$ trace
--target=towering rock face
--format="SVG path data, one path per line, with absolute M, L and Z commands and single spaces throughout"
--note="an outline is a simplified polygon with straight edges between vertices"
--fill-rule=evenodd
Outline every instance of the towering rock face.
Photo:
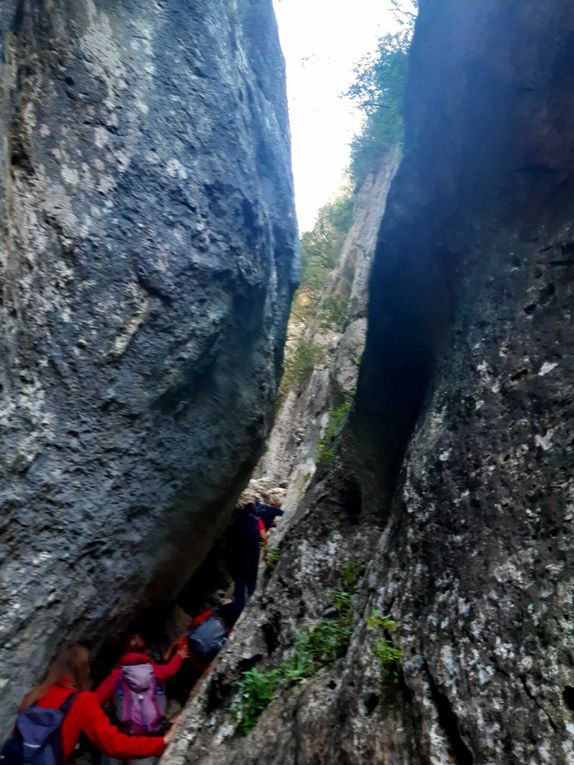
M 225 511 L 255 462 L 269 427 L 292 290 L 296 244 L 283 64 L 270 0 L 174 0 L 140 3 L 129 0 L 81 0 L 54 2 L 23 0 L 3 5 L 1 17 L 0 170 L 2 301 L 1 579 L 0 674 L 2 728 L 25 687 L 38 677 L 60 639 L 67 634 L 99 638 L 139 607 L 169 597 L 198 563 L 224 519 Z
M 571 3 L 552 0 L 541 5 L 535 2 L 429 3 L 422 8 L 419 33 L 413 52 L 409 94 L 408 151 L 391 196 L 371 285 L 370 331 L 359 393 L 357 432 L 370 437 L 388 494 L 415 416 L 422 410 L 390 511 L 388 527 L 371 571 L 379 586 L 372 605 L 392 611 L 398 624 L 410 718 L 379 704 L 377 746 L 388 752 L 394 744 L 406 762 L 501 763 L 568 763 L 574 760 L 572 637 L 571 622 L 574 472 L 568 452 L 572 445 L 573 341 L 571 330 L 574 222 L 574 9 Z M 344 693 L 348 694 L 362 661 L 358 642 Z M 395 763 L 392 753 L 380 760 Z
M 277 568 L 240 623 L 227 651 L 191 705 L 180 737 L 166 757 L 172 763 L 230 764 L 476 765 L 571 764 L 574 760 L 574 673 L 572 667 L 572 461 L 573 340 L 571 330 L 574 223 L 574 8 L 570 2 L 436 0 L 422 3 L 411 57 L 404 159 L 393 184 L 380 235 L 371 282 L 368 336 L 353 418 L 334 470 L 311 488 L 283 545 Z M 285 684 L 246 738 L 240 737 L 228 709 L 239 700 L 236 682 L 247 667 L 276 668 L 291 652 L 298 635 L 319 619 L 343 563 L 370 561 L 356 598 L 353 635 L 344 656 L 301 683 Z M 398 684 L 382 680 L 386 662 L 379 645 L 383 637 L 403 650 Z M 398 626 L 385 635 L 379 626 L 389 612 Z M 354 498 L 344 487 L 349 474 L 356 480 Z
M 289 390 L 278 411 L 265 453 L 257 467 L 255 485 L 284 486 L 286 490 L 283 506 L 289 516 L 298 505 L 317 467 L 318 448 L 332 417 L 332 413 L 346 397 L 349 401 L 355 393 L 361 356 L 364 350 L 366 330 L 367 287 L 379 229 L 385 210 L 390 185 L 398 166 L 400 151 L 397 146 L 387 153 L 354 193 L 352 223 L 342 247 L 337 264 L 324 287 L 324 302 L 336 296 L 341 306 L 341 316 L 326 322 L 320 301 L 316 315 L 302 333 L 295 308 L 290 322 L 291 332 L 296 338 L 287 345 L 287 364 L 292 344 L 300 340 L 322 352 L 309 378 Z M 281 533 L 286 528 L 282 522 Z

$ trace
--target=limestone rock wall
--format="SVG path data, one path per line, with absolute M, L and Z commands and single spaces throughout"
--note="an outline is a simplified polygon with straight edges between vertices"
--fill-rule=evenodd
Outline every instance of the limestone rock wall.
M 126 0 L 21 0 L 2 4 L 0 19 L 0 163 L 1 373 L 0 726 L 5 730 L 23 690 L 39 677 L 59 641 L 66 635 L 98 639 L 112 635 L 138 608 L 169 598 L 198 564 L 225 520 L 225 512 L 251 471 L 269 428 L 296 269 L 297 236 L 292 195 L 289 139 L 283 64 L 270 0 L 155 0 L 143 3 Z
M 332 471 L 311 487 L 282 545 L 278 565 L 256 600 L 250 604 L 228 648 L 190 704 L 179 737 L 165 757 L 170 764 L 377 765 L 570 765 L 574 760 L 572 638 L 572 346 L 574 181 L 574 7 L 565 0 L 468 3 L 464 0 L 428 0 L 421 5 L 413 46 L 408 87 L 404 158 L 392 186 L 378 244 L 370 287 L 369 325 L 354 414 Z M 319 619 L 345 561 L 367 566 L 355 603 L 354 632 L 346 655 L 308 680 L 281 690 L 246 738 L 240 736 L 230 711 L 237 698 L 238 681 L 246 667 L 274 668 L 291 652 L 298 635 Z M 382 683 L 377 647 L 382 634 L 367 618 L 371 613 L 391 614 L 398 628 L 386 637 L 404 652 L 397 686 Z
M 388 192 L 399 162 L 400 151 L 397 147 L 388 152 L 355 192 L 353 198 L 353 221 L 342 247 L 338 263 L 324 288 L 324 300 L 338 294 L 345 307 L 345 314 L 340 326 L 323 326 L 319 319 L 312 321 L 304 333 L 305 342 L 322 350 L 322 355 L 306 383 L 289 390 L 277 413 L 265 452 L 256 469 L 257 483 L 286 487 L 284 508 L 288 516 L 297 508 L 317 468 L 318 445 L 328 426 L 332 410 L 341 404 L 342 396 L 354 396 L 366 333 L 367 286 L 379 229 L 385 210 Z M 294 339 L 288 342 L 286 353 L 291 351 L 290 343 L 296 343 L 301 331 L 296 314 L 290 322 Z M 286 526 L 284 518 L 279 530 L 280 536 Z

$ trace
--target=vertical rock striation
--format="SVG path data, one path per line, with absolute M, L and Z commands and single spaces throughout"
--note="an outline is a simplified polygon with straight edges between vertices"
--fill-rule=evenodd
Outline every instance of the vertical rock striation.
M 1 77 L 0 103 L 1 317 L 1 512 L 0 721 L 4 728 L 23 689 L 41 673 L 59 640 L 67 634 L 97 638 L 140 607 L 170 596 L 199 562 L 224 519 L 223 512 L 250 472 L 269 428 L 292 290 L 297 236 L 292 197 L 289 139 L 283 65 L 271 3 L 266 0 L 174 0 L 139 3 L 129 0 L 24 1 L 3 3 L 0 25 Z
M 342 444 L 346 448 L 330 475 L 311 486 L 298 519 L 284 540 L 277 568 L 260 597 L 247 612 L 220 663 L 192 703 L 180 739 L 168 753 L 168 762 L 193 764 L 408 765 L 570 765 L 574 760 L 574 674 L 572 661 L 573 423 L 572 277 L 574 272 L 574 9 L 571 2 L 431 0 L 422 3 L 412 51 L 408 87 L 404 159 L 394 181 L 380 233 L 370 288 L 369 325 L 353 420 Z M 237 697 L 234 683 L 246 666 L 275 667 L 291 652 L 298 634 L 319 618 L 342 562 L 371 559 L 356 601 L 354 633 L 345 656 L 306 681 L 283 688 L 245 740 L 236 734 L 228 709 Z M 382 682 L 377 646 L 382 634 L 368 615 L 391 613 L 398 628 L 386 636 L 404 652 L 397 686 Z M 352 472 L 359 487 L 363 511 L 352 520 L 341 487 L 341 474 Z M 368 530 L 383 529 L 375 549 Z

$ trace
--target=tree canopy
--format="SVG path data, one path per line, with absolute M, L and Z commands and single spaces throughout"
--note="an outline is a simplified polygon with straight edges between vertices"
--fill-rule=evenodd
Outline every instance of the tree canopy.
M 397 0 L 394 5 L 401 28 L 399 32 L 383 36 L 379 41 L 378 47 L 375 53 L 364 58 L 355 69 L 355 80 L 346 94 L 359 106 L 364 115 L 363 131 L 352 141 L 350 171 L 353 180 L 359 182 L 376 164 L 377 159 L 385 154 L 392 146 L 401 144 L 403 135 L 403 117 L 404 93 L 408 64 L 408 54 L 416 17 L 417 2 L 411 2 L 412 11 L 401 7 Z

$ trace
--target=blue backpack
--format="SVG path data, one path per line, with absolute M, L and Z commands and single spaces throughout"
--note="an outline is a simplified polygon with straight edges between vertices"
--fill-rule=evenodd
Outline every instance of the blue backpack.
M 64 756 L 61 738 L 61 726 L 78 693 L 71 693 L 59 709 L 51 708 L 43 708 L 33 705 L 18 715 L 13 733 L 0 752 L 0 765 L 64 765 Z
M 227 632 L 223 622 L 217 615 L 212 615 L 188 633 L 189 650 L 198 658 L 205 661 L 212 661 L 227 641 Z

